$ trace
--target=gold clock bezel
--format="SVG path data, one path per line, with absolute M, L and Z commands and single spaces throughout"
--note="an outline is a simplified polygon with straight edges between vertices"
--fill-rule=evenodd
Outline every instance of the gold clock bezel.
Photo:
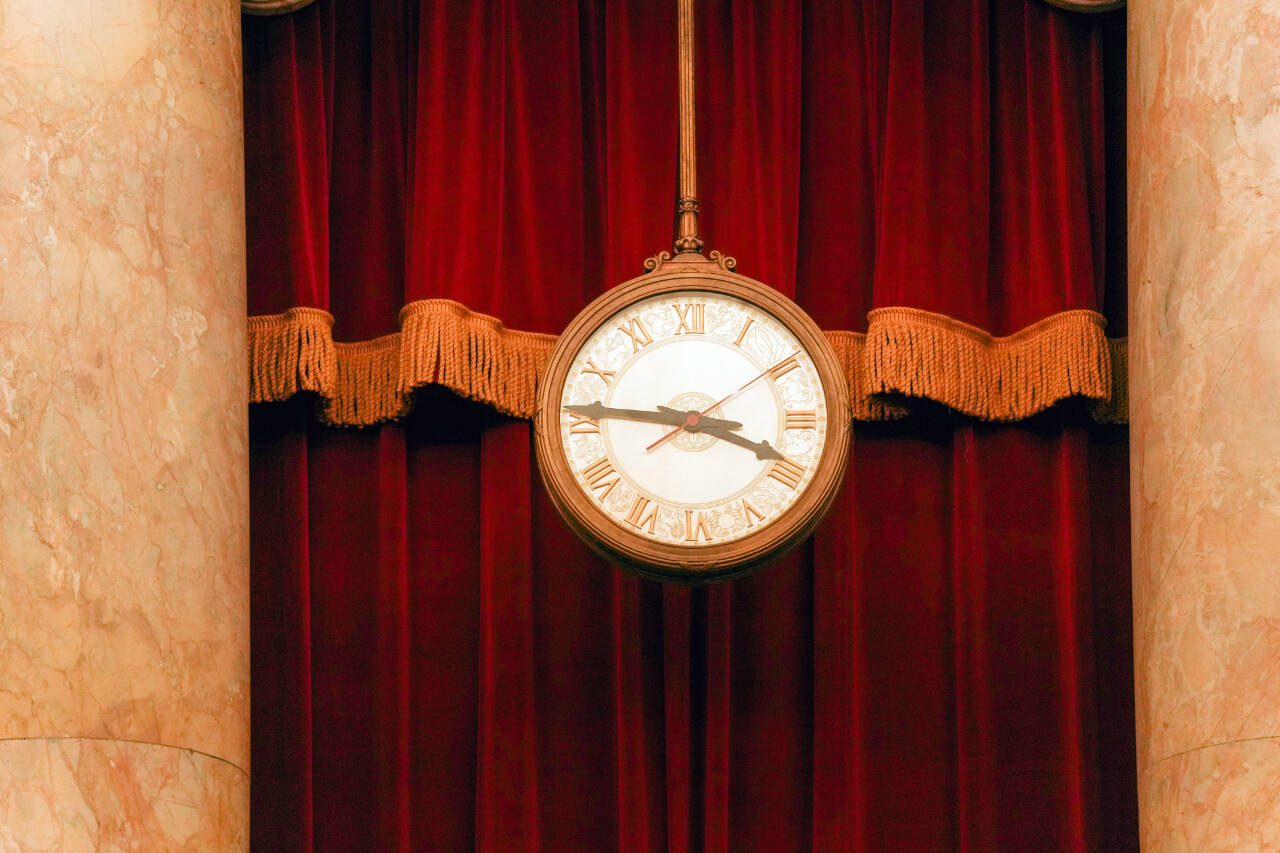
M 661 581 L 698 584 L 731 579 L 747 573 L 782 555 L 803 540 L 826 514 L 844 479 L 851 442 L 851 413 L 847 383 L 836 355 L 816 323 L 795 302 L 768 286 L 702 258 L 684 262 L 679 255 L 674 261 L 659 260 L 658 269 L 616 286 L 593 301 L 571 321 L 557 341 L 539 384 L 537 410 L 534 419 L 536 457 L 543 482 L 560 516 L 590 546 L 603 556 L 638 574 Z M 729 542 L 686 546 L 654 541 L 626 529 L 580 488 L 563 450 L 559 427 L 564 386 L 577 353 L 599 327 L 629 305 L 668 293 L 697 289 L 735 297 L 774 317 L 796 337 L 813 361 L 826 398 L 828 421 L 826 440 L 812 478 L 788 508 L 760 530 Z

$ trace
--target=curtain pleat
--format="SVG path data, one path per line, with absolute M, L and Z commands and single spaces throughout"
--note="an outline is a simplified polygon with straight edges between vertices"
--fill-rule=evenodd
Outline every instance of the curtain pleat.
M 491 420 L 483 410 L 453 408 L 448 416 L 417 420 L 409 425 L 409 448 L 402 466 L 407 469 L 410 571 L 410 684 L 411 708 L 410 788 L 413 850 L 465 850 L 475 845 L 477 802 L 481 598 L 480 594 L 481 560 L 482 451 L 477 437 Z M 386 850 L 379 827 L 365 827 L 326 840 L 322 848 L 337 849 L 356 848 L 363 842 Z M 277 849 L 307 849 L 292 846 L 292 835 L 268 836 Z M 359 554 L 353 555 L 353 569 L 360 570 Z
M 613 572 L 610 581 L 611 618 L 607 627 L 611 658 L 606 664 L 612 675 L 612 730 L 614 783 L 611 792 L 615 801 L 614 847 L 627 853 L 660 849 L 666 835 L 660 822 L 665 812 L 650 800 L 671 789 L 658 780 L 663 764 L 654 759 L 652 745 L 655 726 L 664 704 L 649 697 L 662 682 L 646 670 L 644 641 L 642 613 L 660 611 L 661 607 L 646 603 L 660 591 L 620 572 Z M 587 611 L 595 609 L 587 601 Z
M 655 851 L 1136 849 L 1125 431 L 1092 425 L 1077 400 L 1016 424 L 981 424 L 926 404 L 902 422 L 856 424 L 847 483 L 813 538 L 756 576 L 692 590 L 635 579 L 590 552 L 559 519 L 536 474 L 531 425 L 428 386 L 404 421 L 351 431 L 318 425 L 306 395 L 252 408 L 253 846 L 266 850 L 600 850 Z M 547 4 L 533 0 L 321 0 L 291 15 L 244 20 L 250 311 L 262 315 L 300 305 L 332 311 L 338 341 L 393 333 L 406 301 L 449 297 L 518 329 L 555 334 L 594 296 L 639 272 L 643 258 L 669 246 L 675 181 L 675 7 L 631 0 Z M 1069 15 L 1029 0 L 699 1 L 699 174 L 706 245 L 738 257 L 741 270 L 795 297 L 825 329 L 865 330 L 867 311 L 898 305 L 941 313 L 1001 336 L 1066 309 L 1100 310 L 1124 334 L 1123 17 Z
M 412 745 L 411 574 L 408 556 L 408 506 L 405 433 L 402 427 L 379 430 L 376 454 L 377 488 L 377 545 L 375 621 L 376 656 L 371 674 L 372 703 L 375 712 L 373 750 L 380 771 L 374 791 L 378 824 L 391 828 L 386 840 L 399 849 L 409 848 L 412 827 L 410 790 Z
M 533 607 L 531 469 L 529 426 L 513 421 L 486 430 L 481 437 L 481 480 L 479 612 L 480 649 L 477 675 L 480 683 L 477 744 L 476 847 L 489 850 L 512 839 L 523 839 L 533 848 L 540 836 L 538 736 Z
M 867 738 L 865 679 L 860 677 L 861 661 L 865 660 L 863 597 L 859 584 L 858 548 L 859 528 L 854 488 L 844 488 L 813 538 L 814 559 L 812 617 L 813 637 L 810 649 L 813 697 L 813 744 L 823 746 L 812 753 L 811 798 L 811 832 L 814 849 L 866 849 L 868 762 L 864 744 Z M 846 476 L 851 482 L 856 475 L 857 459 L 850 459 Z
M 271 510 L 251 512 L 252 560 L 251 564 L 252 672 L 251 732 L 256 734 L 254 773 L 267 782 L 254 787 L 257 838 L 288 838 L 295 849 L 310 849 L 313 841 L 314 782 L 312 768 L 314 747 L 310 539 L 308 468 L 308 408 L 302 399 L 253 410 L 251 421 L 251 505 Z M 270 648 L 271 655 L 257 653 Z
M 690 667 L 695 638 L 692 628 L 694 591 L 668 585 L 661 590 L 663 654 L 662 663 L 665 771 L 667 822 L 666 848 L 673 851 L 690 851 L 695 814 L 693 774 L 699 755 L 693 740 L 694 717 L 701 718 L 705 710 L 694 698 L 693 674 Z
M 993 667 L 991 641 L 1000 635 L 989 622 L 991 583 L 986 552 L 985 508 L 982 501 L 983 479 L 974 427 L 967 426 L 957 430 L 952 446 L 951 461 L 949 591 L 952 605 L 950 633 L 954 643 L 949 663 L 954 720 L 952 737 L 958 798 L 955 812 L 957 843 L 964 850 L 995 849 L 995 750 L 997 734 L 993 703 Z

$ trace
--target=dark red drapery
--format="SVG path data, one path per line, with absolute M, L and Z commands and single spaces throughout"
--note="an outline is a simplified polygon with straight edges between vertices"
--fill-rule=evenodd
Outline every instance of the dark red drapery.
M 927 405 L 906 422 L 858 426 L 845 493 L 812 541 L 755 577 L 707 589 L 666 588 L 621 574 L 584 549 L 558 520 L 536 479 L 528 425 L 428 388 L 407 422 L 355 431 L 316 426 L 305 397 L 252 410 L 253 844 L 265 850 L 322 849 L 945 850 L 1124 849 L 1136 846 L 1128 589 L 1127 436 L 1091 425 L 1072 402 L 1018 425 L 982 425 Z M 289 17 L 245 20 L 250 308 L 260 314 L 304 304 L 332 311 L 339 340 L 393 332 L 399 307 L 414 298 L 449 296 L 518 328 L 555 333 L 596 293 L 639 272 L 640 260 L 669 244 L 675 179 L 674 4 L 639 2 L 319 2 Z M 738 256 L 742 270 L 795 297 L 825 329 L 863 329 L 870 308 L 902 304 L 937 311 L 1003 335 L 1064 308 L 1097 308 L 1123 332 L 1123 20 L 1054 11 L 1036 0 L 705 1 L 699 4 L 700 179 L 707 244 Z

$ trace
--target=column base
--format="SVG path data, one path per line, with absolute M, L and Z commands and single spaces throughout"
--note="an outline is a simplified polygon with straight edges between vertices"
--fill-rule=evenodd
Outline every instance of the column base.
M 1280 849 L 1280 736 L 1223 743 L 1176 754 L 1154 764 L 1141 773 L 1139 783 L 1141 802 L 1141 839 L 1143 850 L 1206 853 L 1221 851 L 1264 851 Z
M 0 741 L 0 847 L 30 851 L 161 850 L 248 851 L 249 776 L 242 768 L 205 754 L 181 748 L 138 742 L 67 737 L 63 738 L 29 738 Z

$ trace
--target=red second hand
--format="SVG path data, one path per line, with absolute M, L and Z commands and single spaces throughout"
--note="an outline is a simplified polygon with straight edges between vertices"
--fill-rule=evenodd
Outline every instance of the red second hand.
M 706 415 L 741 392 L 766 375 L 776 367 L 799 354 L 798 350 L 766 369 L 720 400 L 714 403 L 702 412 L 698 413 L 697 418 L 693 419 L 691 424 L 687 419 L 685 424 L 674 429 L 646 447 L 646 452 L 651 451 L 689 426 L 696 425 L 698 419 Z

